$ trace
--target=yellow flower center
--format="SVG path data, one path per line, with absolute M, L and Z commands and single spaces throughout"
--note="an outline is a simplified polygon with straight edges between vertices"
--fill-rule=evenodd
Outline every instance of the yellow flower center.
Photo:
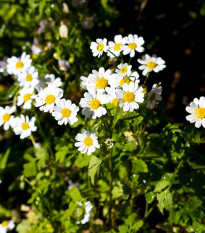
M 26 81 L 30 82 L 30 80 L 31 82 L 33 78 L 31 74 L 27 74 L 26 79 Z
M 5 122 L 8 122 L 10 119 L 11 115 L 7 113 L 5 113 L 2 118 L 3 118 L 4 123 Z
M 131 43 L 127 46 L 131 49 L 134 50 L 137 48 L 137 44 L 135 43 Z
M 104 46 L 101 42 L 99 45 L 98 43 L 97 50 L 99 51 L 103 51 L 104 47 Z
M 4 221 L 0 224 L 4 227 L 8 226 L 9 222 L 10 221 Z
M 156 93 L 152 93 L 149 97 L 149 101 L 152 102 L 154 101 L 156 97 Z
M 118 99 L 116 98 L 115 97 L 112 101 L 112 102 L 116 107 L 118 104 Z
M 135 95 L 131 92 L 126 92 L 123 96 L 123 100 L 127 102 L 131 102 L 134 101 L 135 97 Z
M 129 84 L 130 82 L 130 80 L 128 78 L 124 77 L 120 80 L 120 84 L 121 86 L 125 83 Z
M 61 68 L 64 68 L 65 66 L 64 62 L 61 66 Z
M 92 100 L 91 100 L 90 104 L 90 108 L 95 110 L 99 108 L 100 104 L 100 101 L 98 99 L 94 99 Z
M 146 64 L 146 65 L 148 68 L 153 70 L 153 69 L 158 65 L 154 62 L 151 61 Z
M 20 61 L 16 63 L 16 68 L 19 69 L 24 67 L 24 66 L 23 62 Z
M 31 94 L 25 94 L 23 97 L 24 102 L 28 102 L 26 101 L 30 100 Z
M 51 94 L 49 94 L 45 99 L 46 104 L 49 105 L 54 103 L 55 101 L 55 96 Z
M 23 130 L 25 130 L 29 129 L 29 124 L 27 123 L 22 123 L 21 127 L 22 127 Z
M 127 67 L 122 67 L 120 71 L 120 72 L 124 74 L 125 73 L 127 73 L 128 69 Z
M 66 108 L 63 108 L 61 111 L 62 116 L 65 117 L 70 117 L 71 113 L 70 109 Z
M 115 51 L 119 51 L 122 45 L 121 43 L 118 43 L 114 45 L 114 49 Z
M 196 111 L 196 113 L 197 117 L 201 118 L 205 118 L 205 108 L 198 108 Z
M 84 144 L 89 147 L 89 146 L 93 145 L 93 141 L 91 137 L 86 137 L 84 140 Z
M 99 78 L 96 83 L 96 85 L 99 89 L 103 89 L 107 86 L 108 82 L 107 79 L 103 78 Z

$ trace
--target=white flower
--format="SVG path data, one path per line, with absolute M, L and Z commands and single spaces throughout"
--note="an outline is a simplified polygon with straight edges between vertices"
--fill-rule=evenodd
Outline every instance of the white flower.
M 17 98 L 17 106 L 19 106 L 23 105 L 23 109 L 31 109 L 32 101 L 32 95 L 34 91 L 34 89 L 32 88 L 24 88 L 20 90 L 19 95 Z
M 10 221 L 3 221 L 0 225 L 0 233 L 5 233 L 14 229 L 15 225 L 13 220 L 8 220 Z
M 63 71 L 67 71 L 69 66 L 69 62 L 68 61 L 59 59 L 58 61 L 59 69 Z
M 105 95 L 98 93 L 97 94 L 93 93 L 92 95 L 89 93 L 87 92 L 83 94 L 85 98 L 81 98 L 79 105 L 83 108 L 82 113 L 84 115 L 87 117 L 92 117 L 92 119 L 96 119 L 97 117 L 101 117 L 101 116 L 106 114 L 107 112 L 106 108 L 105 108 L 100 105 L 108 103 L 109 99 L 108 100 L 107 95 Z
M 138 83 L 131 82 L 129 85 L 126 83 L 123 84 L 123 90 L 119 89 L 116 90 L 117 95 L 119 100 L 119 106 L 123 108 L 123 111 L 128 111 L 132 112 L 135 110 L 133 109 L 138 109 L 139 107 L 138 103 L 142 103 L 144 100 L 144 93 L 142 93 L 143 89 L 143 88 L 138 86 Z
M 35 106 L 37 107 L 41 107 L 39 108 L 41 111 L 48 112 L 52 112 L 54 108 L 54 104 L 63 96 L 63 94 L 56 86 L 52 85 L 48 85 L 48 87 L 44 89 L 41 90 L 37 95 L 35 99 L 36 101 Z
M 123 37 L 120 35 L 116 35 L 114 38 L 114 42 L 110 41 L 108 43 L 108 50 L 109 50 L 113 53 L 111 53 L 108 51 L 107 55 L 112 58 L 114 58 L 116 56 L 119 56 L 121 51 L 123 50 L 123 45 L 125 44 L 124 41 Z M 112 54 L 115 54 L 115 56 L 114 55 Z
M 139 37 L 135 34 L 136 35 L 129 34 L 128 37 L 125 37 L 124 40 L 127 45 L 124 45 L 123 48 L 123 55 L 124 55 L 130 54 L 130 57 L 134 57 L 135 55 L 135 51 L 139 52 L 143 52 L 144 50 L 145 49 L 141 46 L 144 44 L 144 40 L 143 37 Z
M 9 106 L 4 107 L 6 108 L 0 107 L 0 126 L 4 125 L 4 130 L 8 130 L 10 126 L 13 127 L 14 121 L 15 123 L 15 119 L 14 116 L 10 115 L 16 110 L 16 107 L 14 106 L 11 107 Z
M 143 56 L 142 55 L 142 59 L 138 59 L 138 62 L 141 64 L 143 65 L 139 66 L 139 69 L 144 71 L 142 73 L 145 77 L 147 74 L 148 73 L 152 71 L 156 72 L 156 73 L 162 70 L 166 67 L 165 62 L 161 57 L 159 57 L 157 58 L 154 54 L 152 57 L 147 54 Z
M 86 153 L 87 151 L 87 155 L 91 155 L 96 149 L 96 148 L 100 148 L 100 146 L 97 139 L 96 132 L 94 131 L 90 132 L 85 130 L 82 130 L 81 133 L 78 133 L 75 138 L 78 142 L 76 143 L 75 144 L 76 147 L 80 147 L 77 149 L 82 153 Z
M 37 55 L 42 52 L 42 48 L 39 46 L 39 42 L 37 38 L 35 36 L 34 41 L 34 42 L 31 48 L 33 54 Z
M 44 88 L 48 86 L 48 85 L 52 85 L 56 87 L 57 87 L 58 90 L 63 93 L 63 89 L 62 88 L 58 88 L 62 86 L 62 83 L 61 78 L 57 77 L 56 79 L 54 74 L 48 74 L 44 76 L 46 77 L 44 78 L 39 78 L 39 83 L 36 88 L 39 91 Z
M 17 79 L 19 83 L 20 86 L 28 88 L 28 87 L 32 87 L 35 88 L 39 82 L 38 77 L 38 73 L 35 69 L 35 67 L 31 66 L 29 69 L 19 74 Z
M 28 116 L 20 115 L 20 117 L 17 117 L 15 120 L 15 125 L 13 129 L 16 135 L 20 135 L 20 139 L 23 139 L 30 136 L 32 131 L 36 131 L 37 130 L 37 126 L 36 128 L 34 121 L 35 123 L 35 117 L 32 117 L 30 121 Z
M 80 220 L 81 224 L 85 224 L 85 223 L 89 222 L 91 214 L 90 216 L 90 213 L 93 208 L 93 206 L 90 201 L 86 201 L 88 202 L 85 202 L 85 213 L 84 217 L 81 221 Z
M 196 122 L 195 123 L 195 127 L 200 129 L 201 125 L 205 128 L 205 97 L 203 96 L 199 99 L 195 98 L 190 104 L 190 106 L 187 106 L 186 109 L 187 112 L 191 114 L 187 116 L 186 115 L 186 119 L 192 123 Z
M 146 108 L 154 108 L 154 107 L 156 103 L 156 101 L 161 101 L 162 99 L 161 95 L 162 89 L 162 87 L 161 86 L 157 86 L 157 84 L 154 84 L 151 91 L 149 93 L 148 91 L 148 96 L 147 101 Z
M 52 114 L 58 122 L 59 125 L 65 124 L 65 125 L 69 123 L 71 125 L 78 121 L 77 114 L 78 110 L 79 112 L 79 107 L 78 107 L 69 100 L 65 101 L 67 100 L 63 98 L 64 99 L 57 100 L 56 102 L 56 106 L 54 106 Z
M 87 90 L 87 85 L 89 84 L 88 79 L 88 77 L 82 76 L 80 77 L 81 81 L 80 85 L 83 89 Z M 91 73 L 89 76 L 92 75 Z
M 32 62 L 30 58 L 30 55 L 28 55 L 24 52 L 21 56 L 22 57 L 18 58 L 14 56 L 13 56 L 10 58 L 8 58 L 7 63 L 7 72 L 10 74 L 18 75 L 19 73 L 23 72 L 28 69 L 31 65 L 31 61 Z
M 87 90 L 92 94 L 97 92 L 102 93 L 104 93 L 106 89 L 110 83 L 110 82 L 113 78 L 115 76 L 111 74 L 111 70 L 109 69 L 105 71 L 105 70 L 102 66 L 99 70 L 99 71 L 94 70 L 93 69 L 92 74 L 89 75 L 88 78 Z
M 116 93 L 116 89 L 112 88 L 110 88 L 107 90 L 108 94 L 109 102 L 113 104 L 115 105 L 113 106 L 117 106 L 119 101 Z
M 131 70 L 132 66 L 127 64 L 128 63 L 122 64 L 122 63 L 117 66 L 117 70 L 116 71 L 118 75 L 123 76 L 129 76 L 131 74 Z
M 62 22 L 61 23 L 61 24 L 59 28 L 59 34 L 61 38 L 66 38 L 68 35 L 68 29 L 66 25 Z
M 104 53 L 102 52 L 107 52 L 108 47 L 107 44 L 107 40 L 106 38 L 102 39 L 98 39 L 100 38 L 96 39 L 96 42 L 91 42 L 90 48 L 92 51 L 94 57 L 98 56 L 99 57 Z

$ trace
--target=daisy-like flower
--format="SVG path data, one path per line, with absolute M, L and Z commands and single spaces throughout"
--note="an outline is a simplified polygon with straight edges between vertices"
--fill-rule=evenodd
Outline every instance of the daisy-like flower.
M 202 125 L 205 129 L 205 97 L 203 96 L 199 99 L 195 98 L 190 104 L 190 106 L 187 106 L 186 109 L 187 112 L 191 114 L 187 116 L 186 117 L 186 118 L 189 122 L 194 123 L 196 128 L 200 128 L 201 126 Z
M 22 57 L 18 58 L 14 56 L 11 56 L 13 57 L 7 59 L 7 72 L 10 74 L 18 75 L 18 74 L 27 70 L 31 65 L 32 60 L 30 59 L 30 55 L 28 55 L 24 52 L 21 56 Z
M 108 89 L 108 93 L 109 103 L 115 104 L 113 105 L 116 106 L 117 106 L 119 101 L 117 97 L 116 90 L 117 89 L 111 88 Z
M 20 135 L 20 139 L 23 139 L 30 136 L 31 134 L 31 132 L 33 132 L 37 130 L 37 127 L 35 125 L 35 119 L 36 121 L 35 117 L 32 117 L 30 121 L 28 116 L 20 115 L 20 117 L 17 117 L 15 120 L 15 125 L 13 129 L 16 135 Z
M 157 85 L 158 84 L 154 84 L 150 92 L 148 92 L 148 96 L 147 101 L 146 108 L 154 108 L 154 107 L 156 103 L 156 101 L 161 101 L 162 99 L 161 94 L 162 90 L 162 87 Z
M 144 93 L 142 93 L 143 89 L 143 88 L 138 86 L 138 83 L 131 82 L 129 85 L 127 83 L 123 84 L 123 90 L 121 89 L 117 89 L 116 91 L 119 101 L 119 105 L 122 109 L 123 107 L 123 111 L 128 111 L 132 112 L 135 110 L 133 109 L 138 109 L 139 107 L 138 103 L 142 103 L 144 100 Z
M 79 105 L 83 108 L 82 113 L 84 115 L 87 117 L 92 117 L 92 119 L 96 119 L 97 117 L 101 117 L 101 116 L 106 114 L 107 112 L 106 108 L 105 108 L 100 105 L 108 103 L 109 99 L 108 100 L 107 95 L 105 95 L 98 93 L 97 94 L 95 93 L 91 94 L 87 92 L 83 94 L 85 98 L 81 98 Z
M 45 88 L 49 85 L 52 85 L 58 88 L 59 91 L 63 93 L 63 89 L 59 87 L 63 86 L 62 85 L 62 83 L 61 78 L 57 77 L 56 79 L 54 74 L 48 74 L 44 76 L 46 77 L 44 78 L 39 78 L 39 83 L 36 87 L 37 91 L 39 91 L 44 88 Z
M 59 59 L 58 61 L 59 69 L 62 71 L 67 71 L 69 66 L 69 62 L 68 61 Z
M 89 75 L 88 78 L 87 90 L 92 94 L 97 92 L 102 93 L 104 93 L 106 90 L 111 81 L 115 75 L 111 74 L 111 70 L 109 69 L 105 71 L 105 70 L 102 66 L 99 70 L 99 71 L 94 70 L 93 69 L 92 74 Z
M 156 72 L 156 73 L 162 70 L 166 67 L 165 62 L 161 57 L 159 57 L 157 58 L 154 54 L 152 57 L 147 54 L 143 56 L 142 55 L 142 59 L 138 59 L 138 61 L 141 65 L 139 67 L 140 70 L 143 70 L 142 74 L 145 76 L 148 75 L 146 74 L 152 71 Z
M 116 56 L 118 57 L 123 49 L 123 45 L 125 44 L 124 41 L 123 37 L 120 35 L 116 35 L 114 38 L 114 42 L 110 41 L 108 43 L 108 50 L 109 50 L 113 53 L 111 53 L 108 51 L 107 55 L 112 58 L 114 58 Z
M 78 133 L 75 138 L 78 142 L 76 143 L 75 144 L 76 147 L 80 147 L 77 149 L 82 153 L 86 153 L 87 151 L 87 155 L 91 155 L 96 149 L 96 148 L 100 148 L 100 146 L 97 139 L 96 132 L 94 131 L 90 132 L 85 130 L 82 130 L 81 133 Z
M 91 42 L 90 48 L 92 51 L 94 57 L 98 56 L 99 57 L 104 53 L 102 52 L 107 52 L 108 47 L 107 44 L 107 40 L 106 38 L 102 39 L 98 39 L 100 38 L 96 39 L 96 42 Z
M 79 107 L 78 107 L 69 100 L 63 99 L 56 101 L 56 106 L 54 106 L 52 114 L 58 122 L 59 125 L 65 124 L 65 125 L 69 123 L 71 125 L 78 121 L 77 114 L 78 110 L 79 112 Z
M 56 86 L 52 85 L 48 85 L 48 87 L 44 89 L 41 90 L 37 95 L 35 99 L 36 101 L 35 106 L 37 107 L 41 107 L 39 108 L 41 111 L 48 112 L 52 112 L 54 108 L 54 104 L 63 96 L 63 94 Z
M 90 201 L 86 201 L 88 202 L 85 202 L 85 214 L 82 220 L 80 221 L 75 222 L 78 224 L 82 223 L 80 224 L 84 224 L 88 222 L 89 222 L 91 214 L 90 216 L 90 213 L 93 208 L 93 206 Z M 82 206 L 82 203 L 77 203 L 81 206 Z
M 31 66 L 29 69 L 23 72 L 18 75 L 18 81 L 20 85 L 20 86 L 28 88 L 28 87 L 32 87 L 35 88 L 39 82 L 38 77 L 38 73 L 35 69 L 35 67 Z
M 141 46 L 144 44 L 144 40 L 143 37 L 139 37 L 135 34 L 136 35 L 129 34 L 128 36 L 124 38 L 124 42 L 128 45 L 124 45 L 123 48 L 123 55 L 131 54 L 130 55 L 130 57 L 134 57 L 135 55 L 135 51 L 139 52 L 143 52 L 144 50 L 145 49 Z
M 15 121 L 15 120 L 14 116 L 10 115 L 16 110 L 16 107 L 14 106 L 11 107 L 9 106 L 4 107 L 6 108 L 0 107 L 0 126 L 5 125 L 3 126 L 4 130 L 8 130 L 11 125 L 12 128 Z
M 10 221 L 5 220 L 7 221 L 3 221 L 0 225 L 0 233 L 5 233 L 14 229 L 15 225 L 13 220 L 8 220 Z
M 23 109 L 30 109 L 32 104 L 32 98 L 31 98 L 33 94 L 34 90 L 33 88 L 24 88 L 20 90 L 19 95 L 17 99 L 17 106 L 19 106 L 23 105 Z
M 83 89 L 87 90 L 87 85 L 89 84 L 88 77 L 82 76 L 80 77 L 81 81 L 80 85 Z M 89 76 L 91 75 L 93 74 L 89 74 Z
M 33 54 L 37 55 L 42 52 L 42 48 L 40 47 L 39 42 L 37 38 L 34 38 L 34 42 L 31 48 Z
M 119 75 L 124 77 L 125 76 L 129 76 L 131 74 L 131 70 L 132 66 L 127 64 L 127 63 L 123 64 L 119 64 L 117 67 L 116 73 Z

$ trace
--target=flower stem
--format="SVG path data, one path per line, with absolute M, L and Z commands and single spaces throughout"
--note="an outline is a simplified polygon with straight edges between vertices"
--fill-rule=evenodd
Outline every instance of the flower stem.
M 143 84 L 145 85 L 150 74 L 150 71 L 146 76 L 145 80 Z
M 122 63 L 120 59 L 113 53 L 109 50 L 107 51 L 109 52 L 121 63 Z

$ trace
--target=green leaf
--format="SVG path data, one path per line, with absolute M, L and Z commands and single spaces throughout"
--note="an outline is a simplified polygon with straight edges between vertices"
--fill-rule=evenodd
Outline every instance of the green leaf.
M 153 201 L 155 197 L 155 196 L 154 192 L 150 191 L 152 192 L 147 192 L 145 195 L 146 200 L 148 204 L 151 204 Z
M 121 227 L 120 225 L 118 229 L 120 233 L 127 233 L 128 231 L 129 230 L 127 225 L 121 225 Z
M 88 172 L 90 177 L 91 177 L 91 182 L 93 186 L 95 182 L 98 179 L 100 171 L 100 166 L 102 162 L 102 160 L 101 159 L 96 157 L 97 156 L 92 156 L 89 162 Z
M 1 170 L 5 169 L 8 159 L 10 152 L 11 149 L 9 148 L 7 149 L 5 154 L 1 153 L 0 156 L 0 170 Z
M 159 209 L 162 214 L 163 214 L 163 210 L 164 208 L 168 210 L 169 212 L 173 207 L 172 194 L 170 193 L 169 188 L 165 190 L 160 193 L 157 194 L 157 199 L 159 203 Z
M 160 192 L 168 186 L 170 185 L 170 182 L 166 180 L 161 180 L 163 181 L 159 181 L 156 186 L 154 190 L 154 192 Z
M 25 163 L 23 166 L 24 168 L 24 173 L 25 177 L 31 177 L 36 175 L 37 173 L 36 164 L 34 159 L 32 162 Z
M 131 229 L 132 229 L 136 232 L 143 226 L 144 222 L 141 220 L 137 220 L 139 221 L 136 221 L 133 225 Z
M 147 173 L 148 171 L 147 164 L 142 160 L 136 159 L 138 160 L 133 160 L 133 169 L 132 169 L 134 173 L 138 173 L 142 172 L 143 173 Z
M 75 187 L 73 185 L 70 191 L 70 197 L 73 199 L 71 200 L 78 202 L 76 201 L 81 201 L 82 199 L 82 195 L 81 197 L 80 191 Z
M 129 189 L 124 185 L 120 182 L 117 182 L 117 186 L 114 186 L 112 191 L 113 199 L 119 199 L 117 198 L 122 197 L 124 199 L 128 199 L 129 195 L 128 196 Z

